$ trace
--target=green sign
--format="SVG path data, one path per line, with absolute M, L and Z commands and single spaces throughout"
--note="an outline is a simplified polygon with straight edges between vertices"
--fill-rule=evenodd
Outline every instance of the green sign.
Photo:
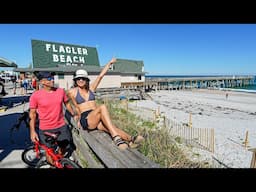
M 69 44 L 60 43 L 52 42 L 37 40 L 32 40 L 32 47 L 33 67 L 36 68 L 41 68 L 56 67 L 60 65 L 79 66 L 91 65 L 100 66 L 97 52 L 96 48 Z

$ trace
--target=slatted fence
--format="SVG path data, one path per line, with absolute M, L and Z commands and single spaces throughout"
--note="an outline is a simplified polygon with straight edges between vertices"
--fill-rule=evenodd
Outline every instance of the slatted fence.
M 170 119 L 165 116 L 165 114 L 160 112 L 159 108 L 152 110 L 152 109 L 134 105 L 129 105 L 128 107 L 128 103 L 123 102 L 123 106 L 128 110 L 133 113 L 134 113 L 144 119 L 153 121 L 157 123 L 159 127 L 163 126 L 169 128 L 169 130 L 170 134 L 180 138 L 184 140 L 187 144 L 190 144 L 194 146 L 202 148 L 211 152 L 214 153 L 215 140 L 215 136 L 214 129 L 210 128 L 195 128 L 191 126 L 182 124 Z

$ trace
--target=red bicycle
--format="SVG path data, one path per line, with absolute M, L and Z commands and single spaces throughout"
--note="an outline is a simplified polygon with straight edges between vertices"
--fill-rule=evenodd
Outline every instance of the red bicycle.
M 30 166 L 37 168 L 48 168 L 53 166 L 49 164 L 46 159 L 46 154 L 51 157 L 54 163 L 54 168 L 80 168 L 80 166 L 76 163 L 68 158 L 66 158 L 66 155 L 64 156 L 58 153 L 59 149 L 59 147 L 57 143 L 57 138 L 59 134 L 59 132 L 55 133 L 45 132 L 46 138 L 47 136 L 46 141 L 52 144 L 54 144 L 55 148 L 50 148 L 43 144 L 38 141 L 37 141 L 31 146 L 25 149 L 22 153 L 22 160 L 27 164 Z

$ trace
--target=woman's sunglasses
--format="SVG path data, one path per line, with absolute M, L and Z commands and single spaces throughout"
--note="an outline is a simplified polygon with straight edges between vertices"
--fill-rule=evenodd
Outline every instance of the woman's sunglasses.
M 83 77 L 78 77 L 80 78 L 76 78 L 76 81 L 81 81 L 79 80 L 85 81 L 87 79 Z

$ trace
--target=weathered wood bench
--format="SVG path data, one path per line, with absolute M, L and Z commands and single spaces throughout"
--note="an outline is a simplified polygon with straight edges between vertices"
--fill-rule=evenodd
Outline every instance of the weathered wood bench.
M 136 149 L 129 148 L 125 150 L 120 150 L 112 141 L 111 137 L 106 133 L 102 131 L 96 130 L 90 131 L 79 129 L 76 122 L 74 120 L 70 115 L 68 111 L 65 111 L 65 117 L 68 123 L 72 128 L 73 138 L 75 146 L 76 144 L 76 149 L 74 153 L 74 157 L 79 163 L 82 167 L 95 168 L 159 168 L 161 166 L 151 161 L 142 154 Z

